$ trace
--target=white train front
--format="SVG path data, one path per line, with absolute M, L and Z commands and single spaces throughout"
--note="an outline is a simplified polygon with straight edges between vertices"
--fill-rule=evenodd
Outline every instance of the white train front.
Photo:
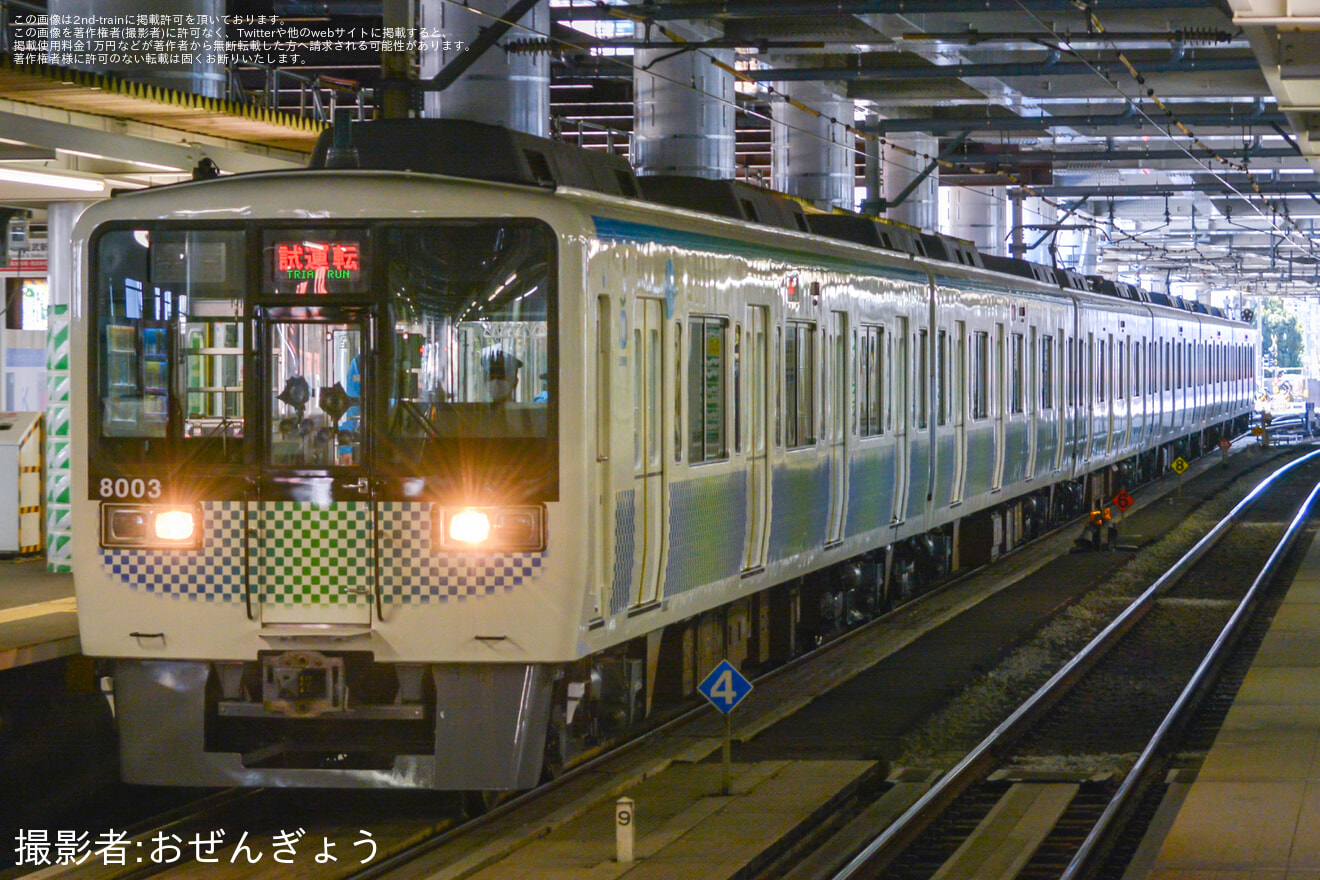
M 663 695 L 683 695 L 722 656 L 752 668 L 908 596 L 926 577 L 991 557 L 1129 479 L 1243 428 L 1252 397 L 1256 337 L 1248 325 L 1209 314 L 1052 287 L 1022 278 L 570 188 L 538 188 L 398 172 L 325 170 L 245 176 L 141 192 L 90 208 L 73 242 L 83 285 L 73 316 L 75 578 L 84 653 L 112 659 L 124 778 L 134 782 L 197 785 L 395 786 L 483 791 L 528 787 L 580 746 L 636 721 Z

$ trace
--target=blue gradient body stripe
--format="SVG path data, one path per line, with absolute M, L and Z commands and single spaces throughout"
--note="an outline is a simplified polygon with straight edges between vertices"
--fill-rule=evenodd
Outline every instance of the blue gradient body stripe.
M 929 282 L 924 272 L 845 259 L 813 252 L 808 250 L 753 243 L 736 239 L 604 217 L 592 216 L 599 239 L 607 241 L 627 241 L 658 244 L 700 251 L 764 259 L 779 259 L 787 262 L 806 263 L 823 268 L 904 280 L 925 284 Z

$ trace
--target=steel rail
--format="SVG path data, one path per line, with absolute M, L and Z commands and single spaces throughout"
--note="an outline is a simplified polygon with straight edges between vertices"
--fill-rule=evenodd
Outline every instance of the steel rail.
M 1243 511 L 1257 500 L 1278 480 L 1294 468 L 1320 456 L 1319 449 L 1288 463 L 1264 479 L 1242 499 L 1204 536 L 1082 649 L 908 809 L 847 863 L 831 880 L 843 880 L 873 876 L 897 856 L 901 848 L 908 845 L 994 762 L 1026 726 L 1037 719 L 1129 632 L 1154 605 L 1156 599 L 1209 550 L 1237 520 Z
M 405 847 L 344 876 L 338 880 L 375 880 L 407 865 L 457 838 L 499 818 L 527 803 L 596 770 L 607 761 L 617 759 L 687 723 L 691 723 L 716 711 L 712 705 L 700 703 L 632 739 L 621 742 L 573 767 L 558 777 L 512 797 L 482 816 L 464 822 Z M 929 591 L 855 628 L 838 635 L 823 644 L 753 678 L 753 684 L 763 685 L 792 671 L 888 622 L 941 592 L 985 571 L 987 564 L 958 574 Z M 1068 521 L 1015 549 L 1019 550 L 1073 525 L 1080 517 Z
M 1195 708 L 1226 655 L 1248 622 L 1259 595 L 1271 580 L 1301 532 L 1320 493 L 1320 483 L 1317 483 L 1299 509 L 1284 535 L 1187 684 L 1130 770 L 1061 876 L 1060 880 L 1078 880 L 1097 867 L 1106 854 L 1120 818 L 1129 815 L 1154 764 L 1172 733 Z

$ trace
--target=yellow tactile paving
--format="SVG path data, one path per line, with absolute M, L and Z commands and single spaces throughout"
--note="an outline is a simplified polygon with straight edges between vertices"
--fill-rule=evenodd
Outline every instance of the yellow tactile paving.
M 0 624 L 38 617 L 49 614 L 71 612 L 76 613 L 76 600 L 73 596 L 49 601 L 0 610 Z

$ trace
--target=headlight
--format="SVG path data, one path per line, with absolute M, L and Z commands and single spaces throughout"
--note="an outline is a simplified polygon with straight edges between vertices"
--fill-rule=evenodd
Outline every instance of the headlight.
M 473 510 L 466 510 L 450 516 L 448 534 L 452 540 L 469 544 L 477 544 L 486 541 L 490 534 L 490 520 L 486 513 Z
M 526 551 L 539 551 L 545 549 L 544 509 L 538 506 L 448 509 L 438 504 L 433 511 L 433 546 L 439 550 Z
M 172 541 L 185 541 L 193 537 L 195 526 L 194 517 L 191 512 L 180 510 L 170 510 L 157 513 L 155 520 L 155 533 L 157 538 Z
M 136 548 L 165 548 L 196 549 L 200 544 L 200 510 L 132 504 L 102 504 L 101 545 L 105 547 Z

